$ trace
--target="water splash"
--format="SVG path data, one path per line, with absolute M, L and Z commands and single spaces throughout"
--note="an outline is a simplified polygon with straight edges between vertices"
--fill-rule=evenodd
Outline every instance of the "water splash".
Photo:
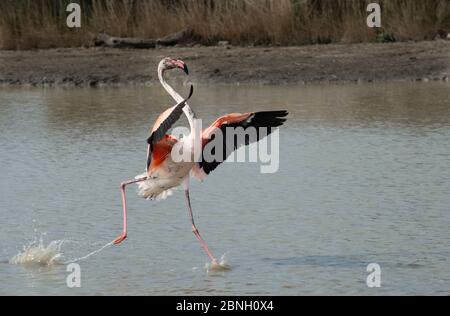
M 113 245 L 114 243 L 114 241 L 113 241 L 104 245 L 100 248 L 91 252 L 88 254 L 82 257 L 81 257 L 71 260 L 64 262 L 64 264 L 75 263 L 80 261 L 85 260 L 90 257 L 96 254 Z
M 9 264 L 20 265 L 26 265 L 30 266 L 34 265 L 43 266 L 64 265 L 85 260 L 94 255 L 113 245 L 113 241 L 103 245 L 99 248 L 91 252 L 86 255 L 69 260 L 64 260 L 64 255 L 62 250 L 63 244 L 82 244 L 84 249 L 85 243 L 68 240 L 56 240 L 52 241 L 46 246 L 43 239 L 46 233 L 42 233 L 39 238 L 35 238 L 31 243 L 23 247 L 22 251 L 21 251 L 9 260 Z M 93 244 L 89 245 L 93 247 Z
M 46 247 L 43 241 L 43 235 L 41 235 L 39 240 L 35 240 L 29 244 L 23 247 L 23 250 L 13 257 L 8 261 L 12 264 L 19 265 L 33 265 L 50 266 L 59 263 L 63 256 L 61 250 L 64 240 L 59 240 L 51 241 Z
M 229 265 L 226 257 L 226 253 L 222 255 L 219 262 L 215 262 L 207 263 L 205 266 L 207 273 L 218 272 L 222 272 L 231 270 L 231 266 Z

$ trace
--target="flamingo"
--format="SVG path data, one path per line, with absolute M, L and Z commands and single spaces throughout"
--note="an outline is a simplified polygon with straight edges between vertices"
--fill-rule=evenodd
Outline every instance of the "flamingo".
M 193 93 L 193 87 L 191 83 L 189 96 L 185 98 L 181 97 L 165 80 L 164 75 L 170 69 L 181 69 L 189 76 L 187 65 L 181 60 L 168 57 L 161 60 L 158 66 L 158 76 L 161 84 L 177 103 L 165 111 L 158 117 L 151 130 L 150 136 L 147 140 L 147 159 L 145 172 L 130 180 L 124 181 L 120 184 L 123 212 L 123 232 L 114 240 L 114 244 L 120 244 L 127 236 L 126 185 L 137 184 L 139 189 L 138 194 L 146 199 L 165 198 L 171 194 L 171 189 L 182 186 L 184 190 L 192 231 L 213 264 L 219 264 L 205 241 L 201 236 L 195 224 L 190 198 L 189 183 L 191 176 L 202 180 L 208 175 L 235 150 L 242 146 L 255 142 L 269 134 L 274 128 L 283 124 L 288 113 L 287 111 L 273 111 L 238 113 L 228 114 L 219 118 L 209 127 L 203 131 L 199 131 L 195 115 L 187 102 Z M 252 139 L 246 138 L 233 144 L 223 141 L 224 159 L 216 160 L 207 160 L 201 157 L 197 160 L 176 162 L 172 159 L 171 152 L 175 145 L 180 145 L 192 152 L 196 141 L 196 137 L 201 137 L 201 149 L 213 140 L 217 131 L 225 132 L 230 127 L 240 127 L 244 128 L 253 127 L 258 128 L 263 127 L 268 128 L 267 135 L 258 134 Z M 167 133 L 170 128 L 180 117 L 183 113 L 187 117 L 190 127 L 190 133 L 179 139 Z

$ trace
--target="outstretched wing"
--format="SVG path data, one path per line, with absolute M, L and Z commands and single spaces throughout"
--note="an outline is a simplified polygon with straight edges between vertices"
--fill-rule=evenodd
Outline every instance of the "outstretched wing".
M 183 112 L 183 108 L 188 100 L 189 100 L 193 93 L 193 87 L 191 84 L 189 96 L 184 100 L 176 105 L 167 110 L 160 115 L 153 126 L 152 133 L 148 139 L 147 138 L 147 142 L 151 147 L 158 142 L 166 133 L 178 119 L 179 119 Z
M 151 163 L 151 158 L 154 147 L 164 136 L 174 123 L 179 119 L 183 112 L 183 109 L 186 103 L 191 97 L 193 94 L 193 85 L 190 85 L 190 92 L 188 97 L 181 102 L 174 106 L 168 109 L 159 116 L 154 125 L 150 137 L 148 137 L 147 142 L 149 145 L 149 149 L 147 155 L 147 170 Z
M 287 111 L 282 110 L 280 111 L 271 111 L 255 112 L 240 114 L 239 113 L 229 114 L 219 118 L 208 128 L 203 131 L 202 136 L 202 144 L 204 152 L 199 163 L 193 168 L 193 175 L 199 178 L 203 178 L 216 168 L 220 164 L 228 158 L 231 153 L 242 146 L 256 142 L 273 132 L 274 128 L 280 126 L 286 121 Z M 222 151 L 218 157 L 213 152 L 214 159 L 208 159 L 210 155 L 205 155 L 205 147 L 210 142 L 214 141 L 216 133 L 221 133 L 222 136 L 220 140 L 221 144 L 216 144 L 217 140 L 214 145 L 218 146 L 222 145 Z M 231 136 L 226 133 L 233 132 L 235 136 L 235 128 L 242 127 L 244 133 L 244 137 Z M 253 134 L 249 132 L 248 128 L 254 128 Z M 264 132 L 259 128 L 265 128 Z

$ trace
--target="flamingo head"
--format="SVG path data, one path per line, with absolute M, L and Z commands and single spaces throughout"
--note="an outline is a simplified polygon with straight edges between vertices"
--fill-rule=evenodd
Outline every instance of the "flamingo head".
M 178 68 L 183 70 L 186 74 L 187 75 L 189 75 L 188 67 L 187 67 L 186 63 L 181 60 L 168 57 L 167 57 L 160 61 L 159 68 L 163 71 Z

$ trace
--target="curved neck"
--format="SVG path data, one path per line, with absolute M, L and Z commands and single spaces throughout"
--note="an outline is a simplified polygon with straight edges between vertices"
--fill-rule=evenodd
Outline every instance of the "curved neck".
M 164 71 L 160 66 L 158 69 L 158 76 L 160 81 L 162 85 L 172 98 L 178 103 L 182 102 L 185 99 L 179 95 L 165 80 L 164 77 Z M 194 120 L 195 116 L 193 112 L 187 102 L 186 101 L 183 111 L 188 119 L 191 130 L 191 132 L 193 131 L 195 126 L 194 124 Z
M 169 94 L 170 95 L 171 95 L 174 100 L 178 103 L 182 102 L 184 100 L 169 84 L 165 81 L 164 74 L 164 69 L 163 71 L 160 67 L 158 70 L 158 76 L 160 81 L 162 85 Z

